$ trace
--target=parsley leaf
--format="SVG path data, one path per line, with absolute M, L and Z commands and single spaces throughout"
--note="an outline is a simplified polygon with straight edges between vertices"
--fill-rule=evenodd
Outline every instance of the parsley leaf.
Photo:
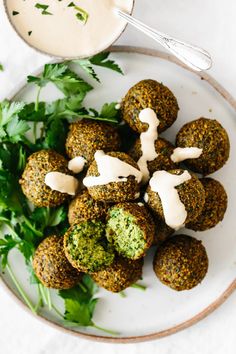
M 110 52 L 104 52 L 96 55 L 87 59 L 82 59 L 76 60 L 78 59 L 71 61 L 77 64 L 90 76 L 97 81 L 100 82 L 100 80 L 93 67 L 93 65 L 98 66 L 105 67 L 109 69 L 117 72 L 123 75 L 123 71 L 122 70 L 117 63 L 116 64 L 114 60 L 107 60 L 110 54 Z
M 65 314 L 64 316 L 65 320 L 78 325 L 85 326 L 94 326 L 92 319 L 93 314 L 95 306 L 98 300 L 94 296 L 98 288 L 86 274 L 81 282 L 81 286 L 79 285 L 71 289 L 65 290 L 60 290 L 59 295 L 64 299 L 65 305 Z
M 33 83 L 39 86 L 39 87 L 43 87 L 50 82 L 54 83 L 60 91 L 62 91 L 66 96 L 75 95 L 82 93 L 86 93 L 92 90 L 92 86 L 86 82 L 81 78 L 64 63 L 56 63 L 52 64 L 46 64 L 43 73 L 38 77 L 32 76 L 28 76 L 28 82 Z
M 16 247 L 17 243 L 17 241 L 13 239 L 14 238 L 10 235 L 6 234 L 5 236 L 4 234 L 4 238 L 0 239 L 0 249 L 1 265 L 3 270 L 6 267 L 7 263 L 8 255 L 11 250 Z
M 65 323 L 71 326 L 88 326 L 96 328 L 105 332 L 113 335 L 117 335 L 118 333 L 113 331 L 102 328 L 98 326 L 94 323 L 92 319 L 95 308 L 99 298 L 95 298 L 94 296 L 98 289 L 97 285 L 93 281 L 88 275 L 84 275 L 82 281 L 75 287 L 71 289 L 65 290 L 60 290 L 59 295 L 64 299 L 65 307 L 65 313 L 64 315 Z
M 24 136 L 25 132 L 29 130 L 30 128 L 27 123 L 19 120 L 19 114 L 23 109 L 25 105 L 24 103 L 20 102 L 11 102 L 4 100 L 0 105 L 0 141 L 8 140 L 9 141 L 14 142 L 18 142 L 22 140 L 24 140 Z
M 109 104 L 107 103 L 104 104 L 99 114 L 95 109 L 90 109 L 90 114 L 82 114 L 78 116 L 81 118 L 82 118 L 98 120 L 106 122 L 118 124 L 120 120 L 120 113 L 118 109 L 116 107 L 117 103 L 115 102 L 113 102 Z
M 116 64 L 114 60 L 107 60 L 110 54 L 109 52 L 102 52 L 90 58 L 89 60 L 91 63 L 92 64 L 98 66 L 105 67 L 112 70 L 117 72 L 123 75 L 123 71 L 122 70 L 117 63 Z
M 0 62 L 0 71 L 4 71 L 4 68 L 2 64 Z

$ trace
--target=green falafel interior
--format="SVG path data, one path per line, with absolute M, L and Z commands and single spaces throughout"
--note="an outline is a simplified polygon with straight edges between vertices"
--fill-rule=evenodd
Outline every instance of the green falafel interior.
M 92 273 L 108 266 L 113 262 L 114 258 L 114 252 L 112 246 L 107 241 L 105 234 L 105 226 L 102 222 L 98 221 L 88 221 L 73 225 L 66 233 L 64 237 L 64 243 L 66 255 L 69 261 L 74 267 L 83 272 L 87 272 Z

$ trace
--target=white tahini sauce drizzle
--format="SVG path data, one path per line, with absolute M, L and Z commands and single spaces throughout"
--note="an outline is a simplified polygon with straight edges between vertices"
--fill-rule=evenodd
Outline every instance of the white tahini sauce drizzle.
M 143 174 L 143 177 L 142 182 L 145 183 L 149 180 L 150 174 L 148 169 L 147 162 L 150 161 L 154 160 L 158 155 L 155 149 L 155 142 L 158 138 L 157 126 L 158 127 L 160 123 L 160 122 L 156 115 L 156 114 L 152 109 L 148 108 L 146 108 L 141 111 L 139 115 L 139 119 L 144 123 L 146 123 L 149 125 L 148 130 L 140 134 L 141 147 L 142 155 L 138 161 L 138 165 L 140 169 Z
M 166 171 L 156 171 L 150 181 L 150 186 L 152 191 L 157 192 L 161 200 L 165 219 L 166 224 L 173 229 L 177 230 L 184 226 L 187 217 L 187 213 L 184 205 L 181 201 L 176 187 L 187 181 L 191 179 L 191 175 L 188 171 L 184 171 L 184 173 L 180 175 L 176 175 L 169 173 Z
M 53 190 L 71 195 L 75 195 L 78 188 L 79 184 L 78 180 L 74 177 L 60 172 L 50 172 L 46 174 L 45 179 L 45 184 Z
M 77 174 L 81 172 L 82 172 L 87 161 L 82 156 L 78 156 L 74 158 L 69 161 L 68 166 L 69 170 L 70 170 L 75 173 Z
M 174 163 L 178 163 L 187 159 L 195 159 L 200 157 L 203 151 L 204 150 L 196 147 L 192 147 L 182 148 L 178 147 L 174 149 L 173 153 L 170 158 Z
M 118 158 L 107 155 L 101 150 L 99 150 L 95 153 L 94 157 L 97 164 L 98 171 L 100 176 L 90 176 L 84 178 L 83 183 L 86 187 L 91 187 L 99 185 L 105 185 L 112 182 L 126 182 L 128 176 L 134 176 L 138 183 L 140 183 L 142 178 L 142 174 L 140 171 L 129 164 L 123 161 Z

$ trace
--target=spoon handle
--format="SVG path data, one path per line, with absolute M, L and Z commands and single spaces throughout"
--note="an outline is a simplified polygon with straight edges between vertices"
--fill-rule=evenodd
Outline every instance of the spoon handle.
M 161 32 L 157 31 L 138 20 L 124 12 L 119 9 L 116 9 L 116 13 L 130 24 L 144 33 L 156 41 L 173 54 L 180 60 L 184 63 L 191 68 L 196 71 L 208 70 L 212 65 L 212 60 L 210 55 L 208 52 L 201 48 L 182 41 L 165 34 Z

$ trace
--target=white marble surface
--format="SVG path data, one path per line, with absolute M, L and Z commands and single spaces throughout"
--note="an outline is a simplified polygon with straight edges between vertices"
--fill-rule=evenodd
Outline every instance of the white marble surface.
M 236 293 L 220 308 L 208 318 L 189 329 L 167 338 L 149 343 L 124 345 L 103 344 L 90 342 L 61 333 L 44 325 L 26 313 L 1 289 L 0 314 L 0 353 L 9 354 L 54 354 L 80 353 L 95 354 L 121 354 L 157 353 L 170 354 L 174 353 L 209 354 L 231 354 L 235 353 L 236 339 L 235 333 L 236 323 Z M 235 0 L 195 0 L 164 0 L 136 0 L 135 15 L 155 27 L 174 35 L 202 46 L 209 50 L 213 57 L 214 63 L 211 73 L 219 82 L 223 83 L 232 95 L 236 96 L 235 64 L 236 60 L 236 44 L 235 40 L 236 32 L 235 22 L 236 4 Z M 1 0 L 0 9 L 0 61 L 4 66 L 4 72 L 0 73 L 0 99 L 6 97 L 25 76 L 49 60 L 46 56 L 41 55 L 28 48 L 15 34 L 7 22 Z M 156 47 L 155 43 L 129 27 L 117 43 Z

